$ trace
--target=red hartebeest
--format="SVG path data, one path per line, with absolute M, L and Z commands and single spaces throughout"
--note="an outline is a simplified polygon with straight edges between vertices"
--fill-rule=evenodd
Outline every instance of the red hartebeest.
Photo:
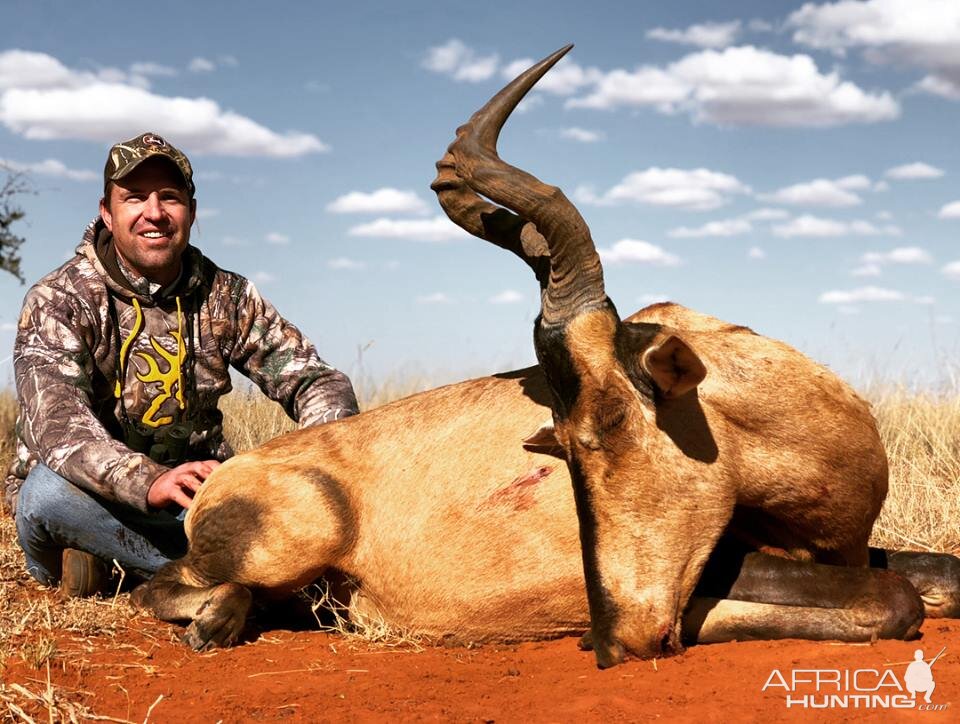
M 217 468 L 198 492 L 185 522 L 190 550 L 134 592 L 134 601 L 165 620 L 190 620 L 185 640 L 195 648 L 230 644 L 241 632 L 254 591 L 275 598 L 336 570 L 353 582 L 348 608 L 353 616 L 375 613 L 388 622 L 441 640 L 472 641 L 542 638 L 590 629 L 599 665 L 618 663 L 626 652 L 651 657 L 678 650 L 682 641 L 798 637 L 855 641 L 914 635 L 923 618 L 923 597 L 934 616 L 960 613 L 960 562 L 952 557 L 892 554 L 882 570 L 868 567 L 867 538 L 887 491 L 887 462 L 868 406 L 836 376 L 784 344 L 671 303 L 651 306 L 621 321 L 604 291 L 601 266 L 585 223 L 562 192 L 501 161 L 495 152 L 499 130 L 520 99 L 568 49 L 560 50 L 518 77 L 459 129 L 432 185 L 449 217 L 472 233 L 514 252 L 529 264 L 542 285 L 542 312 L 534 328 L 539 367 L 477 379 L 425 392 L 345 420 L 284 435 Z

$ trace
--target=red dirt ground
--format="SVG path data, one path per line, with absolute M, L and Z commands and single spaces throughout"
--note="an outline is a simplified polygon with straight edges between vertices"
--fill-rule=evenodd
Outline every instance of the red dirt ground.
M 269 630 L 232 649 L 197 654 L 178 643 L 179 628 L 142 617 L 133 619 L 116 638 L 60 636 L 49 674 L 52 685 L 97 715 L 144 722 L 172 722 L 433 720 L 438 721 L 632 721 L 652 719 L 671 721 L 951 721 L 960 702 L 960 621 L 927 621 L 920 641 L 849 645 L 792 641 L 736 643 L 695 647 L 678 657 L 655 661 L 633 661 L 606 671 L 596 670 L 592 653 L 578 651 L 576 638 L 509 646 L 396 650 L 324 633 Z M 900 683 L 917 647 L 923 649 L 928 660 L 945 646 L 946 651 L 932 669 L 937 685 L 931 702 L 946 708 L 940 711 L 861 709 L 804 710 L 787 707 L 783 685 L 762 690 L 775 668 L 789 681 L 794 669 L 893 671 Z M 28 668 L 23 662 L 8 659 L 2 673 L 6 684 L 17 683 L 36 693 L 47 687 L 47 671 Z M 37 721 L 48 720 L 43 706 L 23 707 Z M 860 674 L 864 688 L 877 686 L 878 673 Z M 898 694 L 890 677 L 878 693 Z M 801 684 L 795 696 L 813 692 L 812 684 Z M 836 693 L 836 686 L 820 690 Z

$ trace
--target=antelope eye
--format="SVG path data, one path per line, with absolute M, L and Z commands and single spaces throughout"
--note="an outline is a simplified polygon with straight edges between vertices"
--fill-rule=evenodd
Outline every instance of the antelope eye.
M 608 432 L 613 430 L 621 425 L 626 418 L 626 413 L 627 407 L 625 402 L 618 398 L 605 400 L 599 407 L 596 417 L 596 422 L 598 427 L 601 431 Z

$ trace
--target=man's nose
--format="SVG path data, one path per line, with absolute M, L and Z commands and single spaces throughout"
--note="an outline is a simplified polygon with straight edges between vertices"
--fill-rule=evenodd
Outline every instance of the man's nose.
M 159 219 L 163 214 L 163 208 L 158 193 L 152 193 L 147 196 L 143 209 L 143 214 L 146 218 L 153 219 Z

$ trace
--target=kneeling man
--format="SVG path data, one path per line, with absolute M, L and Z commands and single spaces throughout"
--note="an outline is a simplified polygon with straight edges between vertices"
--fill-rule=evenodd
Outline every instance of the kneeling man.
M 241 276 L 221 269 L 189 243 L 196 205 L 192 168 L 186 156 L 157 134 L 145 133 L 112 147 L 106 163 L 99 217 L 88 226 L 74 257 L 30 288 L 20 316 L 14 354 L 16 385 L 20 405 L 18 455 L 8 478 L 7 501 L 15 513 L 18 536 L 30 574 L 45 585 L 60 585 L 64 596 L 84 596 L 103 590 L 110 561 L 116 560 L 126 572 L 149 578 L 162 564 L 186 552 L 182 520 L 195 492 L 214 468 L 233 453 L 225 441 L 218 399 L 231 390 L 230 367 L 244 373 L 304 428 L 357 413 L 357 402 L 349 379 L 319 358 L 313 345 Z

